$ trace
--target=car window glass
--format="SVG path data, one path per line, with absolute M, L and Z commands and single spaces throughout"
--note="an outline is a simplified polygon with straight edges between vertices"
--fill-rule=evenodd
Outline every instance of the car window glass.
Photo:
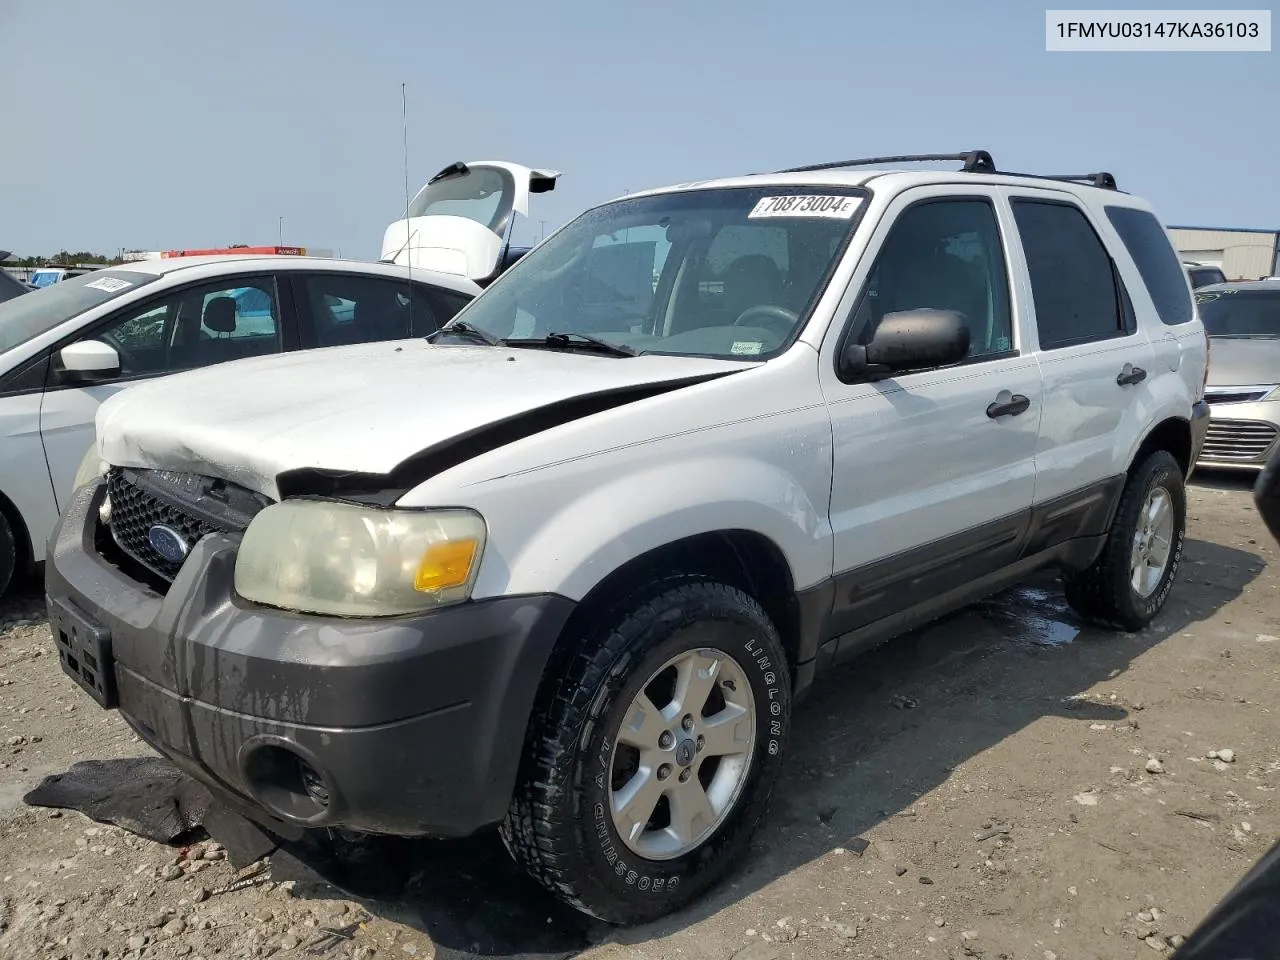
M 1186 277 L 1178 257 L 1163 228 L 1155 216 L 1148 211 L 1109 205 L 1105 212 L 1136 265 L 1161 320 L 1165 325 L 1176 325 L 1190 322 L 1194 316 Z M 1199 271 L 1192 271 L 1194 283 Z
M 1198 291 L 1195 297 L 1206 333 L 1211 337 L 1274 339 L 1280 338 L 1280 289 L 1253 289 L 1235 286 L 1220 290 Z
M 862 194 L 853 187 L 824 188 L 822 193 L 805 193 L 794 187 L 706 188 L 624 199 L 589 211 L 543 242 L 499 278 L 460 317 L 491 336 L 516 340 L 545 338 L 550 333 L 580 333 L 643 352 L 763 360 L 786 346 L 811 310 L 861 213 Z
M 238 279 L 235 285 L 223 283 L 183 288 L 114 318 L 94 336 L 110 345 L 120 354 L 122 377 L 156 375 L 280 351 L 279 311 L 274 282 L 268 278 Z
M 442 324 L 448 321 L 474 298 L 470 295 L 439 287 L 432 288 L 432 293 L 437 304 L 437 320 Z
M 420 337 L 435 331 L 442 321 L 421 287 L 401 280 L 352 274 L 303 274 L 296 279 L 304 302 L 308 305 L 311 322 L 311 340 L 314 346 L 323 347 Z
M 860 343 L 867 344 L 886 315 L 918 309 L 952 310 L 964 316 L 970 328 L 970 358 L 1003 354 L 1013 349 L 1011 306 L 1004 250 L 993 206 L 982 200 L 930 201 L 910 207 L 895 221 L 873 264 L 855 316 L 854 331 Z
M 513 176 L 503 168 L 469 168 L 464 174 L 456 171 L 431 183 L 423 189 L 410 205 L 406 215 L 411 218 L 430 216 L 458 216 L 477 222 L 499 234 L 512 208 L 515 186 Z
M 1040 347 L 1047 350 L 1123 336 L 1128 325 L 1113 263 L 1104 245 L 1081 210 L 1072 204 L 1018 199 L 1011 202 L 1026 258 L 1031 283 Z

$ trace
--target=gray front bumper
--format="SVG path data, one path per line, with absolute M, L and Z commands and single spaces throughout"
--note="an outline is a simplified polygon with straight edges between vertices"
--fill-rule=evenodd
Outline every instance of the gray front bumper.
M 67 652 L 87 649 L 58 639 L 61 632 L 96 633 L 92 657 L 110 673 L 98 702 L 115 705 L 146 741 L 243 811 L 247 807 L 294 827 L 342 826 L 359 832 L 462 836 L 504 817 L 523 750 L 527 723 L 548 656 L 574 604 L 559 595 L 512 597 L 460 605 L 413 617 L 362 621 L 296 615 L 249 604 L 233 594 L 236 539 L 212 533 L 199 541 L 163 597 L 105 560 L 95 546 L 96 517 L 105 489 L 100 482 L 81 489 L 54 532 L 46 565 L 46 590 L 65 673 L 86 684 L 67 662 Z M 299 760 L 304 762 L 328 799 L 323 805 L 298 785 Z

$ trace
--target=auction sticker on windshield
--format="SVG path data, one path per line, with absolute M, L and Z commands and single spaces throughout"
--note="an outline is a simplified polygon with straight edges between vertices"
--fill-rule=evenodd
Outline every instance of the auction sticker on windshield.
M 116 293 L 133 285 L 129 282 L 118 278 L 108 277 L 102 277 L 85 284 L 86 287 L 103 291 L 109 293 Z
M 747 218 L 800 217 L 810 217 L 834 219 L 851 219 L 863 198 L 852 196 L 826 195 L 789 195 L 785 196 L 762 197 L 749 214 Z

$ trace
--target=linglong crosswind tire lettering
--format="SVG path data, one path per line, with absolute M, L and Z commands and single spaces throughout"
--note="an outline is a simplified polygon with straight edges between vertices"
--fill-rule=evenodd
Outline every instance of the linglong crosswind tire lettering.
M 732 586 L 686 577 L 659 584 L 617 606 L 567 648 L 539 702 L 520 779 L 502 834 L 510 852 L 548 889 L 582 911 L 612 923 L 626 924 L 653 919 L 689 903 L 730 869 L 766 809 L 783 754 L 790 719 L 791 679 L 776 627 L 754 599 Z

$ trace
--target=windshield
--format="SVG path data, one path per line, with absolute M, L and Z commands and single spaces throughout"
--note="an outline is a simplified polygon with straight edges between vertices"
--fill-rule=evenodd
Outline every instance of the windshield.
M 1213 337 L 1280 338 L 1280 288 L 1265 290 L 1250 290 L 1242 288 L 1230 288 L 1222 291 L 1201 291 L 1196 294 L 1199 314 L 1208 335 Z
M 736 359 L 764 359 L 786 345 L 810 312 L 858 219 L 865 190 L 824 187 L 819 195 L 793 188 L 759 187 L 689 191 L 617 201 L 585 213 L 528 254 L 459 315 L 459 319 L 497 339 L 542 339 L 553 333 L 583 334 L 644 353 L 697 355 Z
M 1226 281 L 1225 275 L 1218 268 L 1191 268 L 1189 272 L 1193 288 L 1197 288 L 1216 283 L 1222 283 Z
M 435 215 L 457 216 L 476 221 L 502 236 L 512 208 L 515 189 L 514 179 L 509 172 L 499 168 L 479 167 L 467 168 L 467 172 L 448 173 L 426 186 L 411 203 L 408 210 L 408 217 Z
M 62 275 L 62 271 L 52 270 L 38 270 L 33 273 L 30 281 L 32 285 L 38 288 L 42 288 L 57 283 Z
M 156 275 L 122 270 L 103 270 L 70 278 L 0 304 L 0 354 L 32 338 L 48 331 L 84 312 L 156 279 Z

